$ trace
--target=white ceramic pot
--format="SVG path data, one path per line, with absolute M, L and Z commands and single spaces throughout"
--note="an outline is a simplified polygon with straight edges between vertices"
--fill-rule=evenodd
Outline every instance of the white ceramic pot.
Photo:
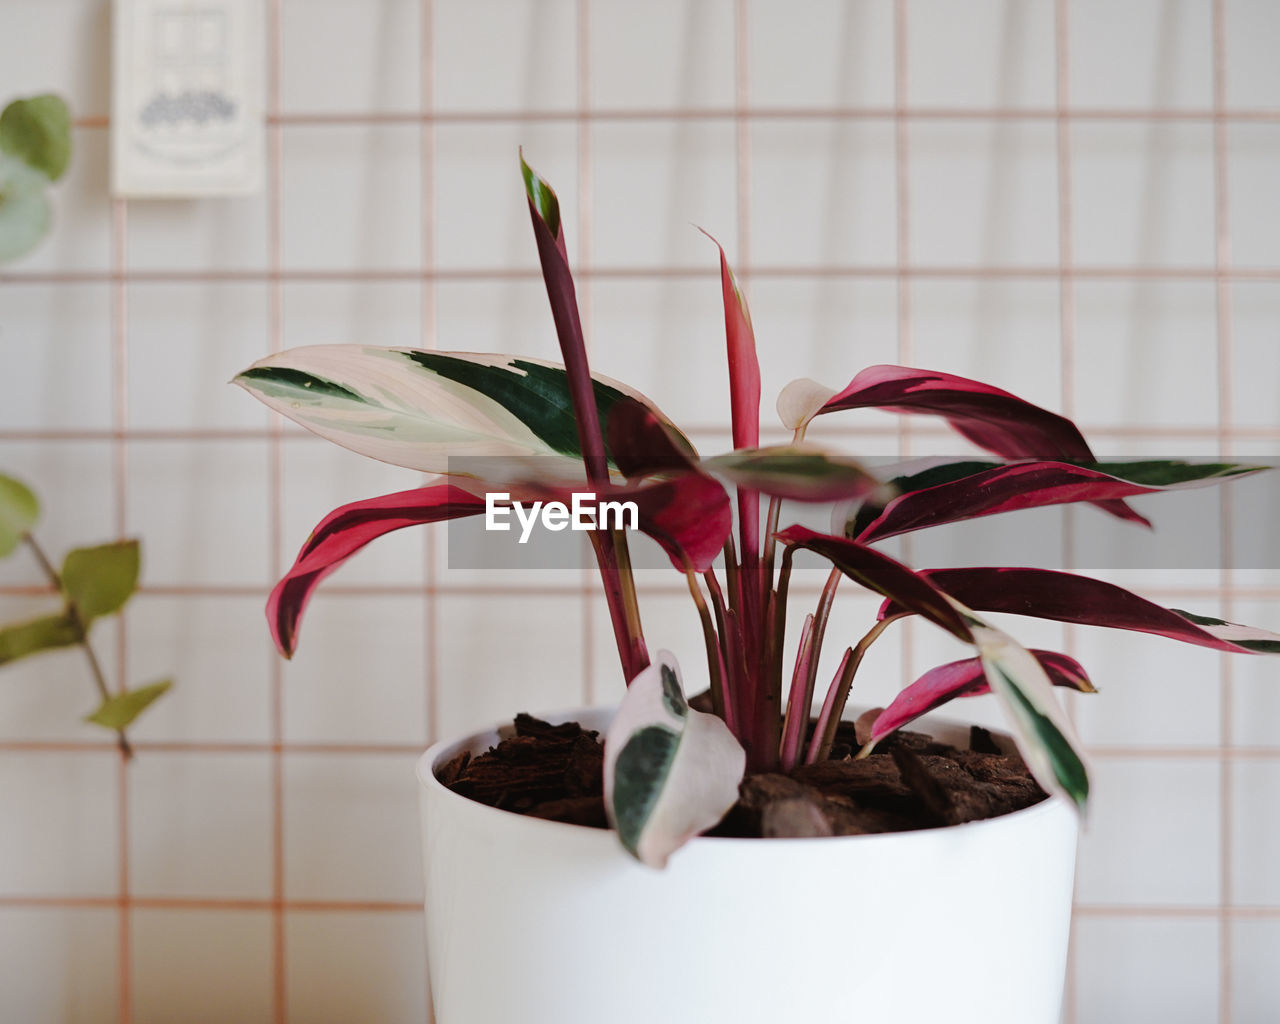
M 612 832 L 556 823 L 496 810 L 452 793 L 436 780 L 432 771 L 464 748 L 479 753 L 498 742 L 496 730 L 434 745 L 419 761 L 429 968 L 437 1024 L 827 1024 L 858 1021 L 880 1024 L 1057 1024 L 1063 988 L 1077 838 L 1076 814 L 1059 798 L 995 819 L 938 829 L 883 835 L 811 839 L 695 839 L 675 854 L 663 873 L 644 868 L 623 852 Z M 967 727 L 927 718 L 920 727 L 949 742 L 967 746 Z M 551 717 L 604 731 L 610 713 L 591 709 Z

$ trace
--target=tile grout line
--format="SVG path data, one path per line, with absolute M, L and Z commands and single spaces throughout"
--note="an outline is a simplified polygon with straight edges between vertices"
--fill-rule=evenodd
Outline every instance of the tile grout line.
M 588 355 L 592 347 L 592 307 L 591 268 L 593 253 L 594 209 L 592 147 L 593 139 L 586 114 L 591 108 L 591 41 L 590 0 L 578 0 L 576 10 L 576 129 L 578 189 L 578 260 L 574 272 L 580 319 Z M 596 648 L 600 641 L 597 635 L 596 587 L 589 566 L 581 569 L 578 590 L 581 602 L 580 619 L 582 627 L 581 682 L 583 701 L 588 706 L 595 704 L 599 697 L 595 668 Z
M 1280 123 L 1280 108 L 1224 108 L 1219 115 L 1213 108 L 1113 108 L 1085 107 L 1071 108 L 1060 114 L 1056 107 L 939 107 L 913 106 L 905 102 L 887 106 L 766 106 L 745 108 L 741 115 L 748 120 L 807 120 L 1032 121 L 1056 122 L 1062 115 L 1072 121 L 1115 122 L 1212 122 L 1218 119 L 1235 123 Z M 669 121 L 710 120 L 732 121 L 736 115 L 734 107 L 685 107 L 669 108 L 611 108 L 565 110 L 500 108 L 424 114 L 410 111 L 334 112 L 319 111 L 282 113 L 266 116 L 267 126 L 357 126 L 413 125 L 425 120 L 437 124 L 472 124 Z M 73 120 L 73 127 L 80 130 L 109 129 L 109 117 L 87 116 Z
M 1073 420 L 1075 408 L 1075 281 L 1069 272 L 1074 262 L 1074 249 L 1070 125 L 1065 116 L 1070 106 L 1070 23 L 1069 0 L 1054 0 L 1055 104 L 1058 115 L 1055 138 L 1056 150 L 1059 262 L 1059 365 L 1062 414 Z M 1063 998 L 1064 1024 L 1077 1024 L 1079 995 L 1078 932 L 1074 912 L 1069 927 Z M 1075 568 L 1074 520 L 1073 509 L 1068 504 L 1064 507 L 1062 563 L 1069 572 Z M 1070 624 L 1063 624 L 1063 652 L 1073 656 L 1078 646 L 1077 628 Z M 1071 725 L 1077 725 L 1077 702 L 1071 694 L 1063 703 Z M 1072 907 L 1078 908 L 1078 885 L 1073 881 Z
M 436 121 L 429 116 L 435 113 L 435 6 L 433 0 L 420 0 L 419 100 L 424 116 L 419 139 L 419 170 L 422 181 L 421 201 L 422 239 L 421 326 L 422 345 L 431 351 L 438 348 L 436 264 Z M 423 592 L 425 716 L 423 726 L 427 745 L 434 743 L 439 731 L 440 639 L 438 538 L 436 530 L 427 530 L 424 539 L 426 588 Z M 426 1024 L 435 1024 L 434 1004 L 429 972 L 425 960 L 422 965 Z M 413 905 L 416 910 L 425 911 L 425 903 Z
M 128 421 L 128 338 L 127 327 L 128 279 L 125 270 L 127 262 L 127 200 L 111 199 L 111 262 L 113 271 L 121 272 L 112 287 L 111 313 L 112 321 L 112 419 L 121 434 L 113 444 L 114 475 L 115 485 L 114 531 L 119 538 L 127 531 L 128 441 L 124 434 Z M 131 1024 L 133 1012 L 133 956 L 130 869 L 128 763 L 122 753 L 118 760 L 118 841 L 120 908 L 118 927 L 118 1024 Z M 117 647 L 115 662 L 116 689 L 119 693 L 125 685 L 127 666 L 127 643 L 124 616 L 120 616 L 115 624 Z
M 759 264 L 742 262 L 735 269 L 739 275 L 774 280 L 927 280 L 958 281 L 1003 280 L 1058 281 L 1065 276 L 1073 280 L 1118 281 L 1222 282 L 1280 282 L 1280 266 L 1177 266 L 1166 264 L 1075 265 L 1065 268 L 1056 263 L 1039 265 L 1001 264 Z M 217 270 L 209 272 L 150 268 L 132 270 L 0 271 L 0 288 L 12 285 L 25 286 L 117 283 L 125 278 L 136 284 L 191 284 L 290 283 L 333 284 L 377 282 L 390 283 L 417 283 L 425 279 L 422 268 L 357 269 L 335 267 L 316 269 Z M 709 266 L 629 265 L 583 267 L 574 272 L 578 278 L 646 282 L 718 279 L 718 271 Z M 527 267 L 474 267 L 438 268 L 424 275 L 430 281 L 498 283 L 541 279 L 540 270 Z
M 909 125 L 907 115 L 910 108 L 909 93 L 908 0 L 893 0 L 894 120 L 896 249 L 897 319 L 897 363 L 910 367 L 913 362 L 913 350 L 911 306 L 912 295 L 909 268 L 911 262 L 910 227 Z M 910 617 L 903 622 L 899 632 L 900 654 L 904 686 L 914 678 L 916 623 Z M 909 458 L 913 449 L 914 429 L 909 416 L 899 415 L 896 430 L 899 458 Z M 902 539 L 902 557 L 909 565 L 912 559 L 912 542 L 908 535 Z
M 1213 0 L 1212 15 L 1214 221 L 1215 225 L 1215 271 L 1230 267 L 1232 261 L 1229 215 L 1226 124 L 1222 116 L 1225 105 L 1225 80 L 1227 64 L 1225 0 Z M 1220 759 L 1219 818 L 1219 900 L 1222 913 L 1219 919 L 1219 1024 L 1231 1024 L 1234 1015 L 1233 968 L 1233 930 L 1225 909 L 1233 903 L 1234 762 L 1225 756 Z M 1219 457 L 1228 457 L 1234 450 L 1229 428 L 1233 419 L 1233 358 L 1230 311 L 1231 291 L 1227 279 L 1218 276 L 1215 288 L 1217 345 Z M 1234 622 L 1234 558 L 1233 505 L 1229 488 L 1222 488 L 1218 499 L 1221 516 L 1220 544 L 1222 560 L 1223 616 Z M 1221 668 L 1220 695 L 1220 746 L 1225 750 L 1233 746 L 1234 667 L 1226 654 L 1219 658 Z
M 286 1024 L 288 1016 L 287 989 L 287 923 L 284 911 L 285 889 L 284 762 L 280 751 L 284 741 L 284 673 L 281 659 L 272 653 L 269 670 L 270 702 L 270 731 L 273 742 L 270 758 L 271 790 L 271 884 L 272 1016 L 275 1024 Z M 283 129 L 277 122 L 267 128 L 267 204 L 270 280 L 268 305 L 270 350 L 277 353 L 284 347 L 283 288 L 279 272 L 283 262 Z M 269 486 L 269 524 L 268 555 L 272 579 L 279 579 L 284 569 L 283 516 L 283 418 L 275 412 L 271 416 L 268 443 Z M 266 61 L 268 117 L 278 117 L 281 107 L 283 51 L 282 0 L 268 0 Z

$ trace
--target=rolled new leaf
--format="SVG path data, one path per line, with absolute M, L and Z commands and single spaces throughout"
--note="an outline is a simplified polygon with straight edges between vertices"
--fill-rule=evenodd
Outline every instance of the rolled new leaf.
M 919 574 L 969 608 L 989 612 L 1003 612 L 1077 624 L 1101 626 L 1153 634 L 1204 647 L 1232 653 L 1280 654 L 1280 634 L 1161 606 L 1113 584 L 1093 578 L 1059 571 L 1028 568 L 983 567 L 923 571 Z M 901 602 L 893 600 L 883 603 L 879 613 L 880 618 L 910 610 Z
M 745 753 L 721 718 L 691 709 L 684 697 L 678 665 L 669 651 L 659 651 L 652 664 L 632 680 L 605 738 L 604 783 L 606 810 L 624 848 L 644 864 L 656 868 L 664 868 L 671 854 L 689 839 L 715 825 L 736 802 L 745 767 Z
M 1082 501 L 1095 503 L 1145 494 L 1204 486 L 1262 471 L 1268 467 L 1220 463 L 1194 464 L 1174 459 L 1124 463 L 1098 463 L 1087 466 L 1053 461 L 1035 461 L 993 466 L 971 462 L 933 468 L 915 478 L 896 478 L 893 483 L 901 493 L 868 522 L 855 519 L 850 525 L 860 542 L 869 543 L 916 530 L 1007 512 Z M 957 475 L 951 479 L 937 480 L 949 470 Z
M 563 479 L 581 475 L 582 452 L 567 373 L 561 364 L 516 356 L 348 345 L 298 347 L 261 359 L 233 381 L 278 412 L 324 438 L 366 457 L 428 473 L 458 473 L 465 463 L 450 464 L 450 457 L 483 457 L 497 479 L 511 478 L 513 471 L 502 472 L 499 461 L 542 457 Z M 592 381 L 601 422 L 605 422 L 615 404 L 627 398 L 641 404 L 692 450 L 692 445 L 648 399 L 617 381 L 598 375 Z
M 991 692 L 980 657 L 976 657 L 952 662 L 933 668 L 902 690 L 873 722 L 868 748 L 903 726 L 957 698 L 983 695 Z M 1030 653 L 1040 664 L 1054 685 L 1067 687 L 1082 692 L 1096 692 L 1084 669 L 1076 660 L 1057 652 L 1030 648 Z
M 818 392 L 812 380 L 795 381 L 784 390 L 778 404 L 803 427 L 815 416 L 848 409 L 879 408 L 890 412 L 939 416 L 964 437 L 980 447 L 1006 458 L 1095 462 L 1095 457 L 1078 428 L 1068 419 L 993 386 L 948 373 L 884 364 L 864 368 L 843 391 L 837 392 L 814 411 L 810 411 Z M 1107 500 L 1097 503 L 1112 515 L 1149 525 L 1148 521 L 1121 501 Z
M 8 476 L 0 475 L 0 557 L 5 557 L 14 551 L 38 520 L 40 512 L 39 502 L 35 494 L 22 482 Z

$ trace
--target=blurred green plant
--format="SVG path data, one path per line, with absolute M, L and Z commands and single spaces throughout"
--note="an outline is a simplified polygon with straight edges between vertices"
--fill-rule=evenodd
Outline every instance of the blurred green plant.
M 171 679 L 113 694 L 89 638 L 95 621 L 120 613 L 137 588 L 140 566 L 140 546 L 138 540 L 125 540 L 69 551 L 59 571 L 31 533 L 40 516 L 40 503 L 31 489 L 16 479 L 0 474 L 0 558 L 6 558 L 23 546 L 29 549 L 62 602 L 61 609 L 0 627 L 0 666 L 42 652 L 78 645 L 84 650 L 101 702 L 84 720 L 116 732 L 121 751 L 127 758 L 133 754 L 125 731 L 138 715 L 171 687 Z
M 11 101 L 0 114 L 0 262 L 15 259 L 31 251 L 46 234 L 52 222 L 52 207 L 47 195 L 48 186 L 64 174 L 71 156 L 70 114 L 64 101 L 56 95 L 49 94 Z

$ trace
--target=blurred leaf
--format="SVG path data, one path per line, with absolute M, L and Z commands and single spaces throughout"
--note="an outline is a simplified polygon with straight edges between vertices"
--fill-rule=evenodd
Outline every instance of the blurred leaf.
M 110 698 L 102 703 L 96 711 L 86 717 L 85 721 L 118 731 L 126 728 L 151 704 L 171 687 L 172 680 L 167 679 Z
M 86 626 L 95 618 L 112 614 L 120 610 L 136 589 L 140 565 L 139 543 L 134 539 L 88 548 L 72 550 L 65 559 L 61 575 L 65 594 L 75 606 Z
M 0 628 L 0 665 L 43 651 L 74 645 L 81 640 L 81 634 L 74 620 L 66 613 L 59 613 Z
M 44 191 L 49 181 L 42 173 L 29 167 L 19 159 L 0 151 L 0 262 L 14 259 L 30 251 L 44 236 L 52 221 L 52 210 Z
M 0 115 L 0 149 L 23 161 L 30 167 L 42 173 L 50 180 L 57 180 L 66 170 L 71 152 L 70 113 L 64 101 L 56 95 L 47 94 L 11 102 Z
M 0 558 L 11 554 L 39 518 L 39 503 L 34 493 L 22 482 L 0 474 Z

